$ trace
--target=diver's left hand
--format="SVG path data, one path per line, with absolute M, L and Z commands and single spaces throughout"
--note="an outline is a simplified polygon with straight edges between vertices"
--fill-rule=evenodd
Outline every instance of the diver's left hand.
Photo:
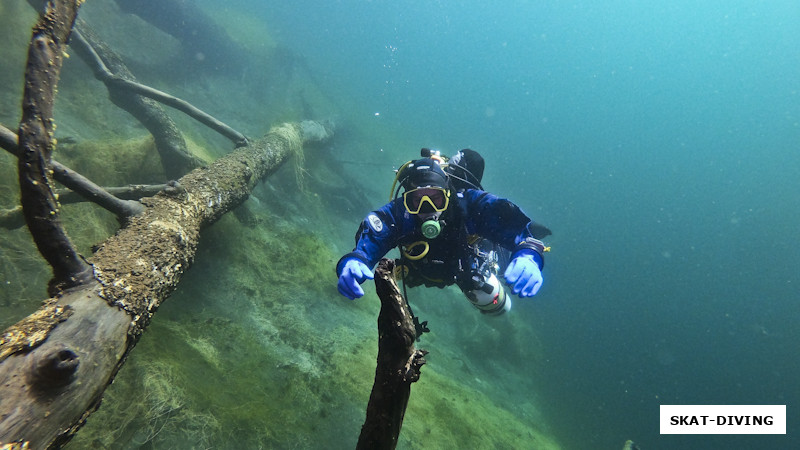
M 508 266 L 504 274 L 506 281 L 512 288 L 512 293 L 521 297 L 532 297 L 538 292 L 543 282 L 543 278 L 539 267 L 532 254 L 523 254 L 514 258 Z

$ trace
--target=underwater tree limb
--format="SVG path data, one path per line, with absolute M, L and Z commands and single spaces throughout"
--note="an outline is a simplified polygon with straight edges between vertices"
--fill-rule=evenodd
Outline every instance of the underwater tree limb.
M 129 216 L 137 214 L 143 210 L 143 206 L 137 201 L 141 198 L 151 196 L 163 191 L 170 193 L 177 192 L 182 188 L 175 180 L 166 184 L 154 185 L 132 185 L 117 187 L 97 187 L 103 196 L 113 198 L 113 205 L 119 205 L 112 208 L 106 207 L 107 210 L 115 214 L 121 221 L 125 221 Z M 0 210 L 0 228 L 15 229 L 25 226 L 21 205 L 14 208 Z M 56 194 L 61 205 L 85 202 L 94 202 L 103 206 L 100 202 L 95 201 L 92 197 L 79 192 L 66 189 L 57 189 Z
M 186 114 L 205 125 L 221 134 L 230 140 L 238 147 L 247 145 L 247 138 L 243 135 L 229 126 L 187 102 L 179 98 L 175 97 L 153 88 L 128 80 L 114 76 L 105 81 L 116 87 L 127 89 L 135 93 L 158 101 L 163 104 L 170 106 Z
M 0 147 L 6 150 L 12 154 L 16 156 L 18 155 L 18 136 L 12 131 L 4 126 L 0 125 Z
M 326 137 L 332 136 L 331 126 L 310 122 L 286 124 L 275 127 L 264 137 L 219 159 L 207 167 L 197 169 L 178 180 L 182 189 L 161 193 L 142 200 L 145 210 L 132 218 L 118 233 L 102 243 L 90 261 L 94 270 L 94 280 L 46 302 L 42 309 L 7 330 L 0 338 L 0 442 L 29 442 L 31 448 L 59 447 L 67 442 L 99 404 L 101 396 L 146 328 L 158 307 L 176 288 L 183 274 L 193 262 L 201 230 L 246 200 L 254 186 L 272 173 L 292 155 L 301 152 L 303 142 L 320 139 L 319 130 L 326 130 Z
M 144 208 L 138 201 L 121 199 L 116 197 L 102 187 L 98 186 L 82 175 L 61 164 L 57 165 L 53 164 L 54 176 L 57 180 L 65 180 L 67 183 L 62 183 L 83 198 L 96 204 L 113 213 L 119 218 L 123 219 L 138 214 L 142 212 Z M 60 195 L 58 201 L 62 201 Z
M 416 331 L 408 305 L 399 290 L 393 276 L 394 261 L 383 258 L 375 269 L 375 287 L 381 303 L 378 321 L 379 346 L 375 378 L 367 409 L 366 418 L 357 445 L 356 449 L 395 449 L 397 441 L 410 395 L 411 384 L 419 379 L 421 366 L 425 364 L 426 351 L 415 348 Z
M 170 192 L 181 188 L 177 181 L 172 181 L 165 184 L 149 185 L 133 184 L 125 186 L 107 187 L 101 189 L 121 200 L 138 200 L 144 197 L 152 196 L 162 191 Z M 70 204 L 84 202 L 88 200 L 78 193 L 71 190 L 60 189 L 55 192 L 59 195 L 59 202 L 62 204 Z
M 92 279 L 91 268 L 73 246 L 60 221 L 58 203 L 51 187 L 52 183 L 51 155 L 54 148 L 54 130 L 53 111 L 56 89 L 64 54 L 80 1 L 54 0 L 47 2 L 38 22 L 34 27 L 27 58 L 22 106 L 22 117 L 19 128 L 18 157 L 18 174 L 21 203 L 25 220 L 39 251 L 52 268 L 54 277 L 51 283 L 51 292 L 63 288 L 77 286 Z
M 116 87 L 106 81 L 114 76 L 130 80 L 136 79 L 119 56 L 104 43 L 85 22 L 79 18 L 76 23 L 71 46 L 81 58 L 92 70 L 98 80 L 105 82 L 111 102 L 125 110 L 137 119 L 153 136 L 155 145 L 161 159 L 162 166 L 168 178 L 175 179 L 204 164 L 202 160 L 188 150 L 184 137 L 170 117 L 156 101 Z
M 86 24 L 79 21 L 75 35 L 76 48 L 81 56 L 91 67 L 97 78 L 105 83 L 110 91 L 125 91 L 152 99 L 183 112 L 198 121 L 219 133 L 233 142 L 238 148 L 247 144 L 247 138 L 243 135 L 229 126 L 187 102 L 158 90 L 141 84 L 133 80 L 133 76 L 126 69 L 123 73 L 120 69 L 121 61 L 117 56 L 115 63 L 116 74 L 112 73 L 106 65 L 112 53 L 106 49 L 102 58 L 98 53 L 99 41 L 95 36 L 91 38 L 92 44 L 83 36 L 93 36 Z
M 143 210 L 142 205 L 133 199 L 120 199 L 107 189 L 100 187 L 82 175 L 51 158 L 50 163 L 52 170 L 52 177 L 57 181 L 71 190 L 75 194 L 67 194 L 66 199 L 62 197 L 64 193 L 56 191 L 55 197 L 60 204 L 69 203 L 75 203 L 74 196 L 79 196 L 87 201 L 93 202 L 123 219 L 129 216 L 137 214 Z M 4 127 L 0 126 L 0 142 L 3 148 L 19 158 L 19 148 L 17 144 L 18 138 L 14 133 Z M 16 209 L 0 211 L 0 226 L 7 228 L 19 228 L 20 221 L 11 216 L 22 213 L 21 209 Z

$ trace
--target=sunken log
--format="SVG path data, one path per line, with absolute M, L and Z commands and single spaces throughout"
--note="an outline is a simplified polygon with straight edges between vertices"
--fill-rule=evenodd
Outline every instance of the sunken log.
M 308 121 L 300 124 L 285 124 L 275 127 L 264 137 L 236 150 L 208 166 L 196 169 L 178 180 L 179 188 L 143 199 L 144 212 L 135 216 L 115 235 L 104 242 L 89 260 L 93 273 L 91 281 L 48 300 L 40 310 L 6 330 L 0 337 L 0 447 L 15 442 L 27 442 L 30 448 L 57 448 L 66 443 L 99 405 L 103 392 L 113 379 L 160 305 L 175 289 L 183 274 L 192 264 L 201 230 L 246 200 L 254 186 L 272 173 L 292 155 L 301 152 L 303 143 L 326 140 L 333 134 L 329 125 Z
M 356 449 L 395 449 L 410 395 L 411 384 L 419 379 L 421 366 L 425 363 L 426 351 L 415 349 L 416 330 L 408 304 L 400 292 L 393 276 L 394 262 L 388 259 L 382 259 L 375 270 L 375 281 L 376 291 L 382 303 L 378 318 L 378 354 L 375 378 L 367 409 L 366 418 L 357 445 Z

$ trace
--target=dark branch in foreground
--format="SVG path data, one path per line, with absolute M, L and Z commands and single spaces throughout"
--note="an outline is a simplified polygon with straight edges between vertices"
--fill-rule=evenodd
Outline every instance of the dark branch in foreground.
M 26 223 L 39 251 L 52 268 L 54 277 L 50 286 L 51 295 L 60 289 L 78 286 L 92 279 L 92 269 L 73 246 L 60 221 L 58 203 L 51 187 L 52 183 L 51 155 L 54 147 L 53 136 L 54 131 L 53 110 L 56 88 L 66 47 L 80 2 L 76 0 L 55 0 L 47 2 L 44 12 L 35 26 L 28 52 L 22 106 L 22 118 L 19 129 L 18 172 L 21 202 Z
M 426 351 L 415 349 L 416 332 L 408 305 L 399 290 L 393 276 L 393 261 L 383 258 L 375 270 L 375 279 L 376 291 L 382 303 L 378 319 L 379 346 L 375 378 L 367 409 L 366 417 L 357 445 L 357 449 L 395 449 L 410 395 L 411 383 L 418 381 L 421 367 L 425 362 Z

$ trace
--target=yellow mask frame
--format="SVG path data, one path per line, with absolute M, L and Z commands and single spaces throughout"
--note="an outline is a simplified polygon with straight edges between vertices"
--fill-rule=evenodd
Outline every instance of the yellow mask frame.
M 421 210 L 423 205 L 427 202 L 435 212 L 443 212 L 449 207 L 450 191 L 444 188 L 430 186 L 432 187 L 421 187 L 404 192 L 403 197 L 403 201 L 406 211 L 412 214 L 418 214 Z M 423 194 L 421 198 L 412 202 L 416 204 L 416 208 L 409 207 L 409 194 L 414 195 L 418 195 L 420 191 L 425 191 L 430 190 L 441 191 L 444 199 L 444 206 L 437 206 L 436 202 L 427 194 Z

